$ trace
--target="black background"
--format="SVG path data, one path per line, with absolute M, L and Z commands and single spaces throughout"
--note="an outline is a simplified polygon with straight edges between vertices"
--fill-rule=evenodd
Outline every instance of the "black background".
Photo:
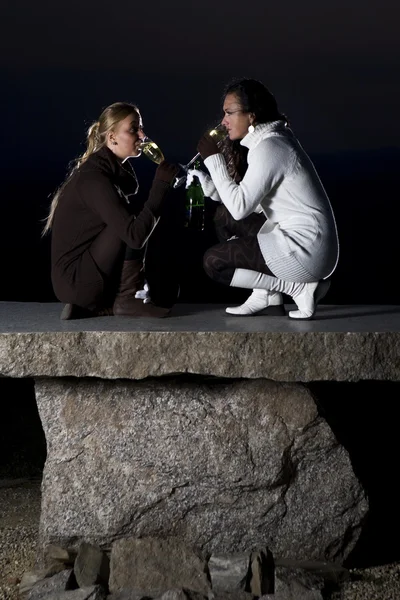
M 157 141 L 170 161 L 185 162 L 194 155 L 199 135 L 221 118 L 221 96 L 224 85 L 234 77 L 248 76 L 260 79 L 272 90 L 294 131 L 314 161 L 331 200 L 336 215 L 341 246 L 340 260 L 325 302 L 333 304 L 361 303 L 390 304 L 398 303 L 397 278 L 398 185 L 399 165 L 400 46 L 397 25 L 397 2 L 387 0 L 364 3 L 358 0 L 320 3 L 316 1 L 275 3 L 254 0 L 240 6 L 230 2 L 121 2 L 114 6 L 104 2 L 74 0 L 67 3 L 8 1 L 2 2 L 0 23 L 1 119 L 0 177 L 1 187 L 0 252 L 2 268 L 0 300 L 55 301 L 50 281 L 49 238 L 41 239 L 41 231 L 52 193 L 64 179 L 69 162 L 84 150 L 85 130 L 106 105 L 117 100 L 135 101 L 141 109 L 147 134 Z M 149 249 L 148 266 L 156 295 L 176 279 L 181 288 L 180 302 L 225 302 L 244 297 L 241 290 L 224 289 L 207 280 L 201 269 L 201 253 L 213 242 L 212 231 L 204 236 L 189 236 L 181 229 L 182 191 L 173 193 Z M 144 156 L 133 161 L 141 184 L 141 197 L 145 198 L 155 167 Z

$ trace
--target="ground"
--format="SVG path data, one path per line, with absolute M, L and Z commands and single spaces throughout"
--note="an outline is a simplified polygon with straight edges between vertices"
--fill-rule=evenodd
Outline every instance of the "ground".
M 0 479 L 0 600 L 18 600 L 18 585 L 23 573 L 35 568 L 40 510 L 40 478 Z M 352 569 L 350 580 L 343 585 L 341 590 L 331 595 L 329 600 L 400 600 L 400 563 L 386 565 L 362 569 Z
M 13 480 L 0 480 L 0 600 L 16 600 L 18 596 L 18 584 L 24 572 L 33 569 L 35 565 L 40 509 L 40 479 L 15 479 Z

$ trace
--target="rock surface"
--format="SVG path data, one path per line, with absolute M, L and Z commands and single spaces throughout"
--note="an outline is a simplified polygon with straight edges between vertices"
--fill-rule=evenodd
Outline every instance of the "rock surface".
M 70 570 L 61 570 L 58 574 L 38 580 L 30 589 L 23 585 L 24 578 L 26 579 L 26 574 L 24 577 L 19 587 L 19 592 L 22 597 L 27 600 L 41 600 L 46 598 L 52 598 L 70 589 L 69 584 L 73 572 L 71 568 Z
M 107 587 L 110 574 L 110 562 L 106 553 L 101 550 L 98 546 L 84 542 L 80 545 L 74 565 L 74 574 L 79 587 L 88 587 L 97 585 L 101 585 L 106 588 Z
M 10 377 L 95 377 L 107 379 L 136 379 L 180 373 L 190 373 L 233 378 L 265 378 L 280 381 L 306 381 L 331 380 L 335 381 L 384 380 L 398 381 L 400 377 L 400 335 L 395 332 L 304 332 L 305 323 L 298 323 L 296 332 L 263 332 L 139 331 L 123 332 L 96 331 L 0 334 L 0 375 Z
M 212 554 L 208 562 L 208 567 L 213 591 L 219 591 L 244 590 L 250 566 L 249 553 L 238 553 L 236 554 Z
M 199 557 L 187 546 L 178 539 L 174 538 L 163 540 L 148 538 L 136 539 L 128 538 L 115 541 L 112 547 L 110 577 L 109 587 L 111 592 L 117 592 L 129 589 L 141 590 L 144 595 L 156 596 L 174 588 L 187 588 L 193 591 L 207 595 L 210 587 L 206 571 L 206 562 Z
M 36 535 L 25 536 L 27 530 L 34 532 L 38 529 L 39 515 L 40 486 L 35 482 L 35 495 L 32 497 L 32 482 L 28 486 L 19 484 L 15 487 L 16 481 L 0 481 L 0 600 L 19 600 L 18 585 L 22 572 L 32 568 L 36 554 Z M 388 564 L 384 566 L 352 570 L 348 572 L 336 565 L 326 563 L 322 564 L 300 563 L 286 559 L 278 560 L 276 564 L 294 568 L 300 566 L 321 574 L 338 583 L 340 589 L 332 594 L 330 600 L 398 600 L 400 596 L 400 563 Z M 203 594 L 190 595 L 180 590 L 167 592 L 156 600 L 206 600 Z M 137 595 L 125 591 L 108 596 L 106 600 L 142 600 L 143 594 Z M 236 600 L 231 592 L 224 599 L 218 592 L 215 596 L 215 600 Z M 251 600 L 251 595 L 243 593 L 243 600 Z M 270 600 L 275 600 L 274 596 L 269 596 Z
M 255 546 L 268 546 L 275 555 L 303 560 L 312 559 L 341 561 L 353 548 L 368 507 L 362 488 L 353 472 L 347 452 L 336 440 L 326 422 L 318 416 L 315 404 L 308 390 L 302 385 L 276 383 L 264 380 L 234 381 L 200 379 L 197 383 L 178 379 L 137 382 L 122 381 L 36 380 L 37 403 L 47 441 L 48 455 L 43 477 L 40 534 L 41 544 L 54 543 L 68 547 L 83 540 L 107 545 L 118 538 L 148 536 L 159 537 L 176 536 L 189 545 L 207 553 L 243 552 Z

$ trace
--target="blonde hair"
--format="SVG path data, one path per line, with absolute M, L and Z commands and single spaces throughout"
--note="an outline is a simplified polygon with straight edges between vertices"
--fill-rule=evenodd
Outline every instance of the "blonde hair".
M 73 161 L 66 179 L 56 191 L 51 202 L 49 213 L 45 220 L 45 225 L 43 229 L 42 236 L 46 234 L 51 230 L 55 213 L 61 194 L 77 169 L 95 152 L 107 144 L 107 135 L 114 130 L 117 125 L 127 117 L 134 113 L 140 114 L 137 106 L 133 104 L 125 102 L 116 102 L 105 108 L 101 114 L 98 121 L 93 122 L 87 130 L 86 145 L 86 149 L 84 153 Z

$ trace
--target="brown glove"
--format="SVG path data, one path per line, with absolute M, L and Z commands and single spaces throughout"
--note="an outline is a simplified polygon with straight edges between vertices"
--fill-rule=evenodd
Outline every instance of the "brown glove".
M 201 155 L 202 159 L 204 160 L 210 156 L 215 154 L 220 153 L 220 149 L 219 149 L 217 144 L 213 138 L 206 132 L 200 139 L 197 147 L 198 151 Z
M 172 183 L 172 182 L 180 170 L 178 166 L 172 163 L 168 163 L 165 159 L 159 165 L 156 170 L 154 179 L 158 179 L 167 183 Z

